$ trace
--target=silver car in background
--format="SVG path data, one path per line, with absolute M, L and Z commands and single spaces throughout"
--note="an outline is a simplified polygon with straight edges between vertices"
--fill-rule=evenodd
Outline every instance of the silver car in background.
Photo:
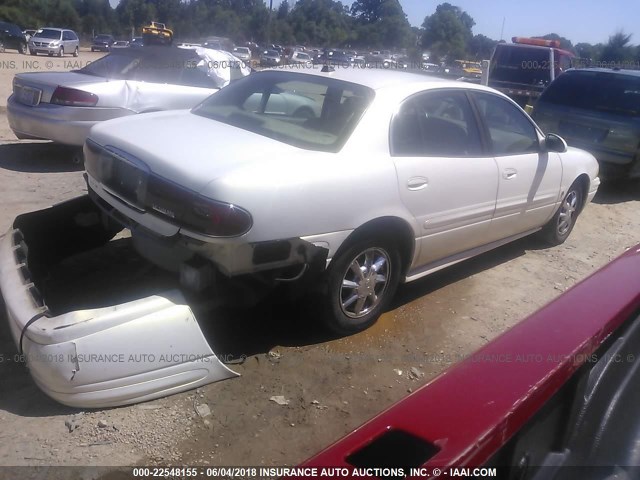
M 66 54 L 72 54 L 76 58 L 79 54 L 79 40 L 77 34 L 72 30 L 56 28 L 43 28 L 38 30 L 29 40 L 28 44 L 29 52 L 33 55 L 40 53 L 45 53 L 51 56 L 56 55 L 61 57 Z
M 237 69 L 232 72 L 214 66 L 223 64 L 220 59 L 235 58 L 224 52 L 201 49 L 197 51 L 163 47 L 115 49 L 109 54 L 79 70 L 68 72 L 33 72 L 16 74 L 13 81 L 13 93 L 7 101 L 7 115 L 10 127 L 19 139 L 43 139 L 74 146 L 82 146 L 92 126 L 101 121 L 140 113 L 193 107 L 227 83 L 223 78 L 224 73 L 246 75 L 248 70 Z M 226 67 L 233 62 L 227 61 Z

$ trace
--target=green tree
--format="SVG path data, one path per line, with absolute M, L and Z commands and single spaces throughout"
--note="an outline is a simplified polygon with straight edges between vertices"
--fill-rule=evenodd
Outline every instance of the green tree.
M 609 41 L 604 47 L 602 51 L 600 60 L 606 62 L 624 62 L 631 61 L 634 57 L 634 48 L 629 44 L 632 36 L 632 34 L 626 34 L 622 31 L 618 31 L 613 35 L 609 37 Z
M 481 34 L 477 34 L 472 37 L 468 44 L 468 52 L 474 59 L 478 60 L 489 59 L 495 47 L 498 42 L 492 39 Z
M 351 14 L 355 20 L 355 33 L 351 39 L 352 43 L 363 46 L 394 48 L 405 48 L 415 44 L 415 39 L 406 16 L 398 0 L 356 0 L 351 7 Z
M 428 48 L 435 57 L 440 57 L 447 56 L 453 58 L 463 58 L 466 54 L 468 42 L 472 39 L 472 28 L 475 24 L 474 20 L 468 14 L 458 7 L 448 3 L 444 3 L 437 6 L 435 13 L 426 17 L 422 25 L 424 30 L 421 41 L 423 48 Z

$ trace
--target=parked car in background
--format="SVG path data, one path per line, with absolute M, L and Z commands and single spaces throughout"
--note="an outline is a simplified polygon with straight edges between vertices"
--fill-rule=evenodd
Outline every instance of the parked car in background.
M 119 40 L 121 41 L 114 41 L 112 45 L 111 44 L 111 48 L 127 48 L 130 46 L 130 42 L 129 41 L 125 41 Z
M 95 36 L 91 45 L 91 52 L 98 51 L 102 51 L 109 52 L 112 46 L 115 41 L 114 37 L 112 35 L 104 34 L 100 34 Z
M 38 30 L 31 38 L 28 43 L 29 52 L 33 55 L 40 53 L 45 53 L 51 56 L 53 55 L 62 56 L 66 54 L 71 54 L 76 58 L 79 54 L 79 41 L 78 37 L 74 31 L 66 29 L 54 28 L 44 28 Z
M 209 49 L 220 50 L 228 52 L 232 52 L 233 48 L 233 42 L 229 38 L 225 37 L 220 37 L 215 36 L 211 37 L 207 37 L 205 41 L 202 44 L 203 47 Z
M 441 351 L 439 357 L 433 353 L 433 362 L 454 364 L 435 379 L 357 428 L 302 464 L 305 468 L 333 466 L 346 478 L 354 468 L 390 467 L 380 478 L 483 478 L 552 480 L 575 479 L 637 479 L 637 427 L 638 399 L 640 340 L 640 244 L 636 246 L 475 352 L 463 355 Z
M 239 59 L 245 62 L 250 62 L 252 57 L 251 50 L 247 47 L 234 47 L 232 52 L 231 53 Z
M 265 50 L 260 56 L 260 65 L 264 67 L 272 67 L 281 65 L 282 61 L 280 53 L 276 50 L 270 50 Z
M 303 279 L 319 292 L 325 324 L 339 334 L 349 334 L 371 326 L 388 306 L 399 283 L 413 281 L 442 268 L 535 232 L 551 246 L 566 241 L 580 212 L 596 193 L 599 183 L 597 162 L 590 153 L 570 147 L 557 135 L 545 135 L 522 109 L 502 94 L 482 86 L 397 71 L 325 68 L 295 70 L 277 69 L 254 73 L 215 94 L 190 111 L 160 112 L 137 118 L 122 118 L 94 126 L 84 147 L 89 193 L 104 211 L 132 231 L 133 242 L 140 255 L 168 270 L 179 273 L 185 287 L 204 289 L 214 279 L 258 277 L 262 286 Z M 285 94 L 305 98 L 316 105 L 314 117 L 269 108 L 272 97 Z
M 68 72 L 33 72 L 16 74 L 13 81 L 13 93 L 7 101 L 7 115 L 10 127 L 18 138 L 46 139 L 69 145 L 82 146 L 91 127 L 98 122 L 118 117 L 159 110 L 191 108 L 216 91 L 222 86 L 214 64 L 207 59 L 210 52 L 204 51 L 200 56 L 196 51 L 168 47 L 153 46 L 140 49 L 135 48 L 113 49 L 110 54 L 101 58 L 79 70 Z
M 27 53 L 27 40 L 25 35 L 17 25 L 8 22 L 0 21 L 0 52 L 10 49 L 16 50 L 20 53 L 25 54 Z
M 598 160 L 603 178 L 640 178 L 640 72 L 629 70 L 590 68 L 570 70 L 558 77 L 542 94 L 535 106 L 533 116 L 543 130 L 557 132 L 565 138 L 568 144 L 590 151 Z
M 37 30 L 35 29 L 27 29 L 23 31 L 23 33 L 25 36 L 27 43 L 31 37 L 35 34 Z
M 288 61 L 291 64 L 297 65 L 312 66 L 312 61 L 311 56 L 307 53 L 299 51 L 293 51 Z

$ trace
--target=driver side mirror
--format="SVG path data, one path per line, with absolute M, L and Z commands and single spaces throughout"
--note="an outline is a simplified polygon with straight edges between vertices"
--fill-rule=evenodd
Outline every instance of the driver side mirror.
M 552 133 L 547 133 L 543 141 L 543 150 L 547 152 L 553 152 L 562 153 L 566 152 L 568 147 L 566 142 L 563 138 L 556 134 Z

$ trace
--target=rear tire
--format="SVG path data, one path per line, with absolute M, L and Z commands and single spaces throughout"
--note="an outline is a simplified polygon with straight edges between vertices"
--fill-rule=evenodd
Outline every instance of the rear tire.
M 371 238 L 356 241 L 350 245 L 332 261 L 326 273 L 327 290 L 324 300 L 324 323 L 332 331 L 340 335 L 350 335 L 363 330 L 374 324 L 387 307 L 394 295 L 400 280 L 401 258 L 396 243 L 386 238 Z
M 569 236 L 575 224 L 583 203 L 583 189 L 578 183 L 574 183 L 569 189 L 558 210 L 552 218 L 543 228 L 540 233 L 541 238 L 551 246 L 561 245 Z
M 0 44 L 0 53 L 4 53 L 5 52 L 5 48 L 3 43 L 1 41 Z

